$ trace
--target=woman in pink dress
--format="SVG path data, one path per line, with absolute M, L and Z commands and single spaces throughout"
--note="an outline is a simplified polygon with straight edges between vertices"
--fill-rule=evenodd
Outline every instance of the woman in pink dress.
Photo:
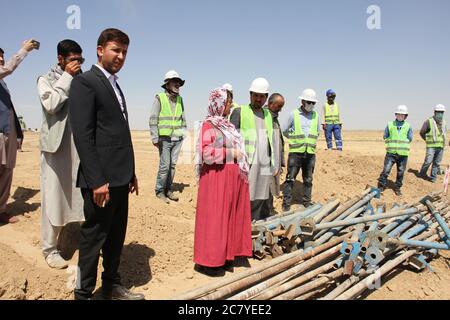
M 231 262 L 237 257 L 252 257 L 251 222 L 251 212 L 249 194 L 248 176 L 249 168 L 243 140 L 241 136 L 227 118 L 232 106 L 232 96 L 227 90 L 220 88 L 212 91 L 209 98 L 208 115 L 201 125 L 197 139 L 196 150 L 196 169 L 199 182 L 196 217 L 194 251 L 195 270 L 211 276 L 216 276 L 224 273 L 222 267 Z

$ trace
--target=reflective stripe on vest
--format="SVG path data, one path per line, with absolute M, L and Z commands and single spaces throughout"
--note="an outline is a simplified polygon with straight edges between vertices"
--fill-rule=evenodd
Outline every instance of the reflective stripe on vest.
M 245 148 L 248 155 L 249 163 L 253 163 L 253 157 L 255 153 L 256 149 L 257 135 L 256 125 L 254 113 L 249 105 L 242 105 L 240 108 L 240 132 L 244 140 Z M 270 151 L 271 155 L 271 161 L 272 165 L 274 165 L 273 138 L 273 123 L 272 116 L 268 110 L 264 108 L 262 108 L 264 115 L 264 119 L 266 132 L 269 142 Z
M 333 108 L 333 112 L 331 112 L 331 107 L 327 102 L 325 105 L 325 123 L 328 124 L 340 124 L 340 116 L 339 107 L 337 103 L 335 103 Z
M 392 154 L 396 154 L 402 156 L 409 156 L 410 150 L 410 142 L 408 138 L 408 133 L 410 129 L 410 123 L 405 122 L 399 132 L 397 127 L 394 122 L 388 122 L 389 137 L 385 140 L 386 150 L 387 148 L 387 153 Z
M 301 117 L 300 112 L 297 108 L 294 112 L 294 132 L 289 135 L 289 153 L 303 153 L 314 154 L 316 153 L 316 149 L 318 137 L 318 133 L 319 121 L 317 112 L 313 112 L 312 115 L 310 130 L 308 136 L 305 135 L 301 126 Z
M 161 108 L 158 119 L 158 128 L 159 136 L 165 136 L 176 137 L 183 136 L 183 128 L 187 125 L 183 121 L 183 117 L 182 98 L 179 96 L 177 96 L 176 106 L 175 110 L 175 114 L 172 113 L 172 109 L 168 98 L 166 93 L 160 93 L 159 95 L 161 106 Z
M 435 124 L 434 118 L 430 118 L 429 121 L 429 126 L 430 130 L 429 131 L 426 135 L 426 142 L 427 148 L 444 148 L 445 143 L 445 139 L 444 135 Z M 434 137 L 433 132 L 436 132 L 436 141 L 434 141 Z

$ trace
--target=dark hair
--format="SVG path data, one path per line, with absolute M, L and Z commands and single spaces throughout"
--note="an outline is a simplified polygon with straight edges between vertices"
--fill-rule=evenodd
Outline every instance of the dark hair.
M 82 49 L 78 43 L 72 40 L 68 39 L 67 39 L 58 43 L 57 48 L 57 54 L 62 56 L 65 57 L 72 53 L 82 54 Z
M 108 42 L 114 41 L 120 43 L 120 44 L 129 45 L 130 41 L 128 35 L 117 29 L 111 28 L 103 31 L 100 35 L 98 39 L 97 45 L 100 46 L 104 47 Z
M 234 99 L 234 95 L 232 91 L 228 90 L 226 90 L 227 92 L 227 98 L 229 98 Z
M 277 93 L 272 94 L 269 98 L 268 103 L 268 104 L 272 104 L 277 98 L 282 98 L 284 101 L 284 97 L 281 94 Z
M 1 47 L 0 50 L 0 54 L 4 54 L 4 51 Z

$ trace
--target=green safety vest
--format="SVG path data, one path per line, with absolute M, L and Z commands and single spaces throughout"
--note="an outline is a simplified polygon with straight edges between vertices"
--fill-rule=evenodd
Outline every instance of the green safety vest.
M 245 150 L 247 153 L 250 165 L 253 161 L 253 157 L 255 153 L 256 149 L 257 135 L 256 125 L 254 113 L 252 109 L 249 105 L 242 105 L 240 108 L 240 132 L 244 140 L 245 144 Z M 264 115 L 264 119 L 267 136 L 268 137 L 271 156 L 271 161 L 273 167 L 274 164 L 273 139 L 273 121 L 272 116 L 266 108 L 262 108 Z
M 446 133 L 441 132 L 435 123 L 434 119 L 430 117 L 429 122 L 429 126 L 430 130 L 429 131 L 426 135 L 426 142 L 427 148 L 444 148 L 445 144 L 445 138 L 444 134 Z M 436 141 L 434 141 L 434 137 L 433 134 L 434 130 L 436 133 Z
M 325 105 L 325 124 L 340 124 L 340 116 L 339 107 L 337 103 L 334 103 L 333 113 L 332 111 L 331 113 L 331 108 L 329 104 L 327 102 Z
M 410 142 L 408 138 L 408 133 L 410 129 L 410 124 L 405 121 L 399 133 L 394 121 L 388 123 L 389 137 L 385 140 L 386 150 L 387 148 L 387 153 L 392 154 L 396 154 L 402 156 L 409 156 L 410 150 Z
M 289 140 L 289 153 L 303 153 L 314 154 L 316 153 L 316 149 L 319 131 L 319 118 L 317 112 L 312 112 L 312 117 L 310 129 L 308 136 L 305 136 L 301 126 L 300 110 L 296 109 L 294 112 L 294 132 L 289 134 L 288 138 Z
M 161 108 L 158 120 L 158 126 L 159 136 L 179 137 L 183 135 L 183 129 L 186 125 L 183 121 L 183 113 L 182 98 L 179 96 L 177 96 L 176 106 L 175 110 L 175 114 L 172 113 L 172 109 L 167 95 L 166 93 L 161 93 L 157 95 L 160 97 Z

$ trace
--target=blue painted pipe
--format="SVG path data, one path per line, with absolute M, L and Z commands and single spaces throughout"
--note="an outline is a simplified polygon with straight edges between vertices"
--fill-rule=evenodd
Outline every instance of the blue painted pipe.
M 450 250 L 450 245 L 433 242 L 424 241 L 410 240 L 404 240 L 400 239 L 398 242 L 403 245 L 414 247 L 419 247 L 431 249 L 444 250 Z
M 409 239 L 417 235 L 423 231 L 429 228 L 433 223 L 433 222 L 431 219 L 426 222 L 422 223 L 421 223 L 411 229 L 405 233 L 399 238 L 404 240 Z
M 401 218 L 397 219 L 380 230 L 381 232 L 388 233 L 395 229 L 401 225 L 407 220 L 411 217 L 408 216 L 403 216 L 405 217 L 399 217 Z
M 315 247 L 324 243 L 330 239 L 332 237 L 338 234 L 338 233 L 347 226 L 343 225 L 345 226 L 341 226 L 334 228 L 333 228 L 327 232 L 319 238 L 318 239 L 314 241 L 314 245 L 313 246 Z M 356 217 L 366 210 L 366 207 L 363 207 L 353 212 L 349 217 L 355 218 Z M 342 221 L 344 220 L 339 220 Z
M 444 232 L 448 240 L 449 238 L 450 240 L 450 229 L 440 214 L 435 208 L 430 200 L 428 199 L 429 200 L 425 200 L 425 202 L 428 208 L 431 212 Z
M 379 221 L 373 221 L 368 230 L 369 232 L 374 231 L 376 231 L 378 227 L 379 223 Z M 377 214 L 382 214 L 383 212 L 383 207 L 378 207 L 377 210 Z
M 351 207 L 345 211 L 334 220 L 334 221 L 338 221 L 342 220 L 351 214 L 351 213 L 365 205 L 367 203 L 371 201 L 374 197 L 379 197 L 380 193 L 378 189 L 373 189 L 372 187 L 372 191 L 369 194 L 365 196 Z M 328 232 L 326 230 L 322 230 L 312 238 L 315 240 L 318 239 L 322 236 Z
M 424 218 L 424 214 L 419 214 L 412 217 L 411 217 L 405 221 L 391 232 L 389 232 L 389 236 L 394 237 L 396 237 L 400 235 L 413 225 L 418 223 Z
M 393 212 L 362 217 L 356 218 L 348 218 L 340 221 L 336 221 L 324 223 L 320 223 L 315 226 L 316 230 L 327 229 L 343 226 L 348 226 L 373 221 L 386 219 L 399 216 L 416 214 L 419 210 L 416 208 L 407 209 L 397 212 Z

